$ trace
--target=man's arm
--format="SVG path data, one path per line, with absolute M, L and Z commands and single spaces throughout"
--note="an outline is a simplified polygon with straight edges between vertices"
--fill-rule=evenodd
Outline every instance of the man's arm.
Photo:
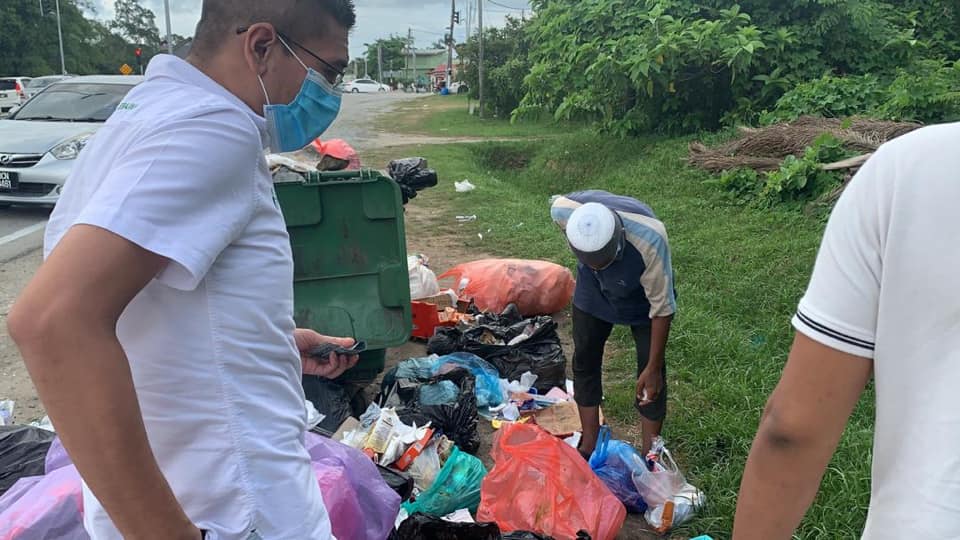
M 26 288 L 9 315 L 8 329 L 20 350 L 41 399 L 76 467 L 120 532 L 127 540 L 162 539 L 200 539 L 200 531 L 189 521 L 160 470 L 149 445 L 126 355 L 116 335 L 117 320 L 130 302 L 167 264 L 168 260 L 103 229 L 80 224 L 69 231 Z
M 663 390 L 664 382 L 662 376 L 662 371 L 665 360 L 665 352 L 671 327 L 673 316 L 654 317 L 651 322 L 651 343 L 648 364 L 644 371 L 640 376 L 637 383 L 637 399 L 642 407 L 655 402 Z
M 769 400 L 748 460 L 741 488 L 734 528 L 734 540 L 767 540 L 790 539 L 816 495 L 823 475 L 840 439 L 849 418 L 872 374 L 872 361 L 830 348 L 798 333 L 780 383 Z

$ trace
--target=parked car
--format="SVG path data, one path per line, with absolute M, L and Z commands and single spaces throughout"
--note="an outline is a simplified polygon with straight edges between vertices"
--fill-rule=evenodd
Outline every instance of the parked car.
M 37 94 L 52 84 L 58 82 L 71 78 L 73 76 L 67 75 L 54 75 L 52 76 L 44 76 L 31 79 L 26 85 L 24 90 L 25 98 L 29 99 Z
M 371 79 L 357 79 L 343 84 L 343 91 L 349 93 L 363 93 L 386 92 L 390 90 L 390 87 L 384 84 L 379 83 Z
M 129 91 L 144 79 L 138 76 L 86 76 L 73 78 L 53 84 L 30 100 L 4 120 L 0 120 L 0 205 L 22 204 L 37 205 L 52 205 L 56 203 L 65 182 L 79 153 L 93 135 L 113 113 Z
M 20 105 L 26 101 L 25 92 L 25 87 L 31 79 L 22 77 L 10 77 L 6 78 L 0 78 L 0 113 L 5 113 L 9 111 L 14 107 Z
M 459 81 L 457 82 L 453 82 L 450 86 L 450 93 L 455 94 L 464 94 L 469 92 L 469 88 L 466 82 Z

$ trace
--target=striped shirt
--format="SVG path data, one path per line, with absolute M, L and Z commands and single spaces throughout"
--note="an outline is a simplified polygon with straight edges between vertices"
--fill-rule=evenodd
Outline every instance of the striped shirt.
M 671 316 L 676 312 L 676 299 L 674 289 L 674 277 L 667 234 L 664 225 L 648 206 L 635 199 L 598 190 L 575 192 L 554 200 L 551 213 L 553 219 L 564 231 L 571 214 L 585 203 L 599 203 L 617 212 L 623 220 L 627 242 L 617 261 L 604 270 L 594 270 L 583 264 L 578 265 L 578 278 L 574 301 L 577 308 L 598 318 L 614 324 L 636 325 L 648 325 L 651 318 Z

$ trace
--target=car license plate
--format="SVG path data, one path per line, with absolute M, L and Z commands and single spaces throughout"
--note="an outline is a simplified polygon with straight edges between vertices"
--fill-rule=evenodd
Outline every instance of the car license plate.
M 16 190 L 19 186 L 19 177 L 18 173 L 6 171 L 0 171 L 0 192 L 7 192 Z

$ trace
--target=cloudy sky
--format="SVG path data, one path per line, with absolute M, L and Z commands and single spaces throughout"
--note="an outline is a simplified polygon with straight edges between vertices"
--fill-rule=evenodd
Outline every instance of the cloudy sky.
M 406 35 L 408 28 L 413 28 L 417 47 L 424 48 L 441 38 L 450 20 L 450 0 L 355 0 L 358 13 L 358 24 L 351 37 L 351 53 L 354 57 L 363 55 L 364 44 L 392 34 Z M 202 0 L 170 0 L 173 32 L 190 37 L 198 21 Z M 484 0 L 484 24 L 501 26 L 508 13 L 520 17 L 522 9 L 529 9 L 529 2 L 525 0 Z M 459 41 L 463 40 L 466 30 L 467 4 L 473 4 L 475 13 L 478 0 L 459 0 L 457 4 L 462 16 L 462 24 L 457 27 L 456 35 Z M 140 0 L 143 5 L 153 10 L 157 15 L 157 21 L 161 34 L 165 33 L 165 20 L 163 12 L 163 0 Z M 97 0 L 100 6 L 96 17 L 110 19 L 113 15 L 113 0 Z

